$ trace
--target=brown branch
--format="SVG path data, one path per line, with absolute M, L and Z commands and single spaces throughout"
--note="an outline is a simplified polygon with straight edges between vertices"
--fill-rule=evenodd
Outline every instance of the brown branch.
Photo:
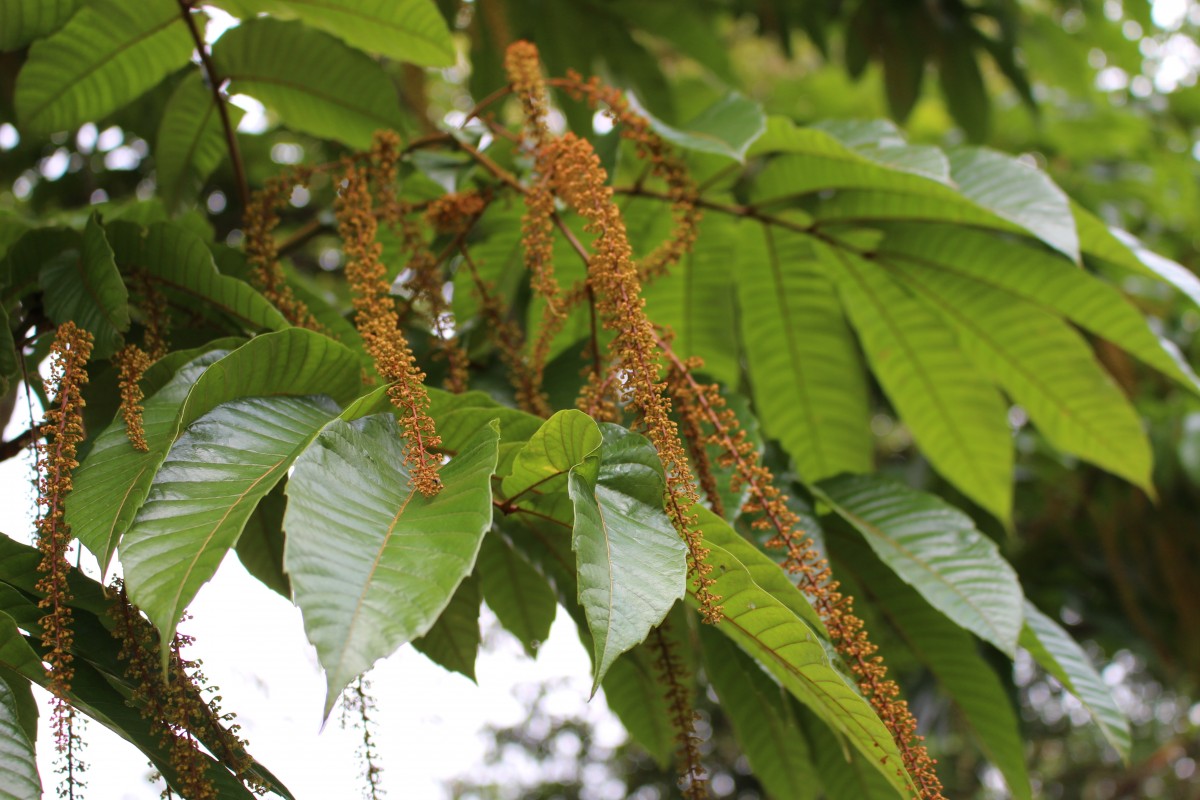
M 211 92 L 221 121 L 243 211 L 248 209 L 250 204 L 250 192 L 243 163 L 236 139 L 236 131 L 229 116 L 225 99 L 222 94 L 222 86 L 224 82 L 215 68 L 207 46 L 196 25 L 191 12 L 193 4 L 187 0 L 178 0 L 180 11 L 195 45 L 209 82 Z

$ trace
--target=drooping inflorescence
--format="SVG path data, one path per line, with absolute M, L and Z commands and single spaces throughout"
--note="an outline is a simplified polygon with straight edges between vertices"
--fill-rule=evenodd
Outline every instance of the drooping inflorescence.
M 76 714 L 68 699 L 74 674 L 72 593 L 68 581 L 71 568 L 66 558 L 73 538 L 64 516 L 64 503 L 72 487 L 72 472 L 78 464 L 76 457 L 77 446 L 84 438 L 82 388 L 89 382 L 86 367 L 93 345 L 93 335 L 68 321 L 58 327 L 51 351 L 51 369 L 48 383 L 55 393 L 38 431 L 41 440 L 37 446 L 38 490 L 37 544 L 42 556 L 37 570 L 41 575 L 35 587 L 43 594 L 38 607 L 45 612 L 40 621 L 48 687 L 53 697 L 52 723 L 57 751 L 63 764 L 64 780 L 60 794 L 72 798 L 82 783 L 78 775 L 84 768 L 77 756 L 80 740 L 74 724 Z
M 647 642 L 656 655 L 654 664 L 658 681 L 663 690 L 670 717 L 670 723 L 674 729 L 680 764 L 680 777 L 682 796 L 688 800 L 704 800 L 708 797 L 707 786 L 707 775 L 702 763 L 699 740 L 695 730 L 696 713 L 692 705 L 691 675 L 677 652 L 678 648 L 668 628 L 669 623 L 665 623 L 651 632 Z
M 297 167 L 267 181 L 264 187 L 254 192 L 244 214 L 245 249 L 254 285 L 283 315 L 291 324 L 319 331 L 320 326 L 305 303 L 296 297 L 285 277 L 279 258 L 279 252 L 274 237 L 274 232 L 280 221 L 279 211 L 286 205 L 296 187 L 307 185 L 313 174 L 311 168 Z
M 191 637 L 177 633 L 170 646 L 167 670 L 164 676 L 159 657 L 160 640 L 153 626 L 129 600 L 119 579 L 112 589 L 114 600 L 108 612 L 114 623 L 113 635 L 120 643 L 118 658 L 125 663 L 125 674 L 134 687 L 132 700 L 160 740 L 180 791 L 190 800 L 215 800 L 220 797 L 209 773 L 210 763 L 201 747 L 205 747 L 253 789 L 261 789 L 260 782 L 248 773 L 253 762 L 246 752 L 246 743 L 238 736 L 238 726 L 229 724 L 234 715 L 221 712 L 216 695 L 206 701 L 202 692 L 206 680 L 198 662 L 187 659 L 182 650 L 194 642 Z
M 340 234 L 344 244 L 347 279 L 353 291 L 357 327 L 380 375 L 391 384 L 388 393 L 393 404 L 400 410 L 399 423 L 405 434 L 405 460 L 411 474 L 413 486 L 425 496 L 436 494 L 442 488 L 438 473 L 440 458 L 434 451 L 441 443 L 428 412 L 429 398 L 424 385 L 425 375 L 418 366 L 400 325 L 400 318 L 389 290 L 386 269 L 380 259 L 381 247 L 376 239 L 377 227 L 366 169 L 351 164 L 346 170 L 336 206 Z
M 787 503 L 787 496 L 777 488 L 775 476 L 760 461 L 759 453 L 720 394 L 717 384 L 701 384 L 692 377 L 689 365 L 675 356 L 666 340 L 658 342 L 671 361 L 679 391 L 687 395 L 710 431 L 703 441 L 722 450 L 718 463 L 734 470 L 730 490 L 748 492 L 742 511 L 752 519 L 752 527 L 773 534 L 767 545 L 785 551 L 781 567 L 800 579 L 800 588 L 808 595 L 823 621 L 836 648 L 855 676 L 857 684 L 893 737 L 922 800 L 944 800 L 941 783 L 935 771 L 936 761 L 929 756 L 907 703 L 900 698 L 899 686 L 889 677 L 886 665 L 853 608 L 854 598 L 839 591 L 839 584 L 812 541 L 799 526 L 799 518 Z

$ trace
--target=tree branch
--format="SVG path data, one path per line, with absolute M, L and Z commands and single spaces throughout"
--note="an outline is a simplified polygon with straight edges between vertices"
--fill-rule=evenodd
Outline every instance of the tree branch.
M 224 81 L 217 72 L 209 54 L 208 48 L 195 23 L 192 13 L 192 3 L 187 0 L 178 0 L 181 13 L 194 42 L 209 83 L 211 92 L 221 121 L 243 212 L 249 208 L 250 194 L 244 167 L 236 139 L 236 131 L 231 122 L 226 103 L 221 91 Z

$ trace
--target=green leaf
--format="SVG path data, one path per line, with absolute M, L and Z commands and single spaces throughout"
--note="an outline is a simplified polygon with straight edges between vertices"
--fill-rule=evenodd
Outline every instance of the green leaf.
M 738 229 L 731 218 L 712 213 L 700 221 L 695 246 L 679 265 L 643 288 L 647 315 L 658 324 L 670 328 L 675 335 L 673 347 L 681 358 L 697 356 L 704 360 L 704 372 L 724 384 L 737 385 L 740 370 L 737 341 L 731 333 L 737 326 L 733 275 L 729 267 L 738 256 Z M 654 216 L 658 236 L 648 246 L 653 247 L 669 234 L 671 218 L 669 207 L 659 203 Z M 642 211 L 630 209 L 626 218 L 632 222 Z
M 1131 481 L 1153 496 L 1151 472 L 1152 453 L 1138 414 L 1080 334 L 1056 316 L 1027 301 L 1011 295 L 1000 297 L 980 283 L 909 261 L 902 270 L 887 270 L 957 332 L 958 343 L 975 364 L 998 382 L 1015 401 L 1021 404 L 1046 438 L 1057 448 L 1081 457 Z
M 516 455 L 510 473 L 504 477 L 501 488 L 509 503 L 525 494 L 546 495 L 565 490 L 568 473 L 595 453 L 603 444 L 604 438 L 597 423 L 582 412 L 572 409 L 557 412 L 534 433 Z
M 594 693 L 615 658 L 644 640 L 686 592 L 686 548 L 662 508 L 665 480 L 657 452 L 646 438 L 612 424 L 603 425 L 604 447 L 599 459 L 593 455 L 569 472 L 568 488 L 575 515 L 571 547 L 577 552 L 578 595 L 594 640 Z
M 940 686 L 955 703 L 989 761 L 1001 771 L 1014 797 L 1027 800 L 1032 797 L 1029 777 L 1025 762 L 1024 742 L 1016 714 L 1006 688 L 992 668 L 979 653 L 971 636 L 923 599 L 857 542 L 833 539 L 834 556 L 849 563 L 850 570 L 877 601 L 877 608 L 895 625 L 914 654 L 936 677 Z
M 442 491 L 428 499 L 411 487 L 400 432 L 392 416 L 379 415 L 349 423 L 336 419 L 296 461 L 287 492 L 285 567 L 291 577 L 296 603 L 303 613 L 306 631 L 326 671 L 328 690 L 325 707 L 326 717 L 344 687 L 376 661 L 427 632 L 444 610 L 460 582 L 472 571 L 483 536 L 492 523 L 491 477 L 497 463 L 499 432 L 496 423 L 488 425 L 441 470 Z
M 262 18 L 248 20 L 225 34 L 214 44 L 212 57 L 219 74 L 231 80 L 229 92 L 250 94 L 279 115 L 284 123 L 295 130 L 323 138 L 333 139 L 358 149 L 369 149 L 374 132 L 381 129 L 401 129 L 405 127 L 395 86 L 379 64 L 330 35 L 306 27 L 299 23 Z
M 1123 760 L 1128 761 L 1132 745 L 1129 720 L 1119 707 L 1104 681 L 1096 671 L 1086 653 L 1061 626 L 1026 600 L 1024 609 L 1025 623 L 1019 642 L 1047 672 L 1052 675 L 1086 707 L 1105 738 L 1113 747 Z
M 83 5 L 65 26 L 49 37 L 34 43 L 17 79 L 14 102 L 19 125 L 33 132 L 50 132 L 69 129 L 102 118 L 152 88 L 173 71 L 187 64 L 195 46 L 175 0 L 146 0 L 132 4 L 118 0 L 94 0 Z
M 234 321 L 238 326 L 252 330 L 281 330 L 288 327 L 287 321 L 274 306 L 246 283 L 218 273 L 209 249 L 201 237 L 178 224 L 156 223 L 144 228 L 130 222 L 116 222 L 106 225 L 108 236 L 118 263 L 125 270 L 137 270 L 148 276 L 155 284 L 171 293 L 180 293 L 190 305 L 198 300 Z
M 505 628 L 520 641 L 527 655 L 535 657 L 539 647 L 547 639 L 557 611 L 557 600 L 554 592 L 547 582 L 521 554 L 514 550 L 499 532 L 493 531 L 484 538 L 478 558 L 477 571 L 483 598 Z
M 283 568 L 283 556 L 285 541 L 282 525 L 286 502 L 282 489 L 285 484 L 280 481 L 274 489 L 261 499 L 247 522 L 235 546 L 236 556 L 247 572 L 269 588 L 290 601 L 292 596 L 290 581 Z
M 787 696 L 779 686 L 767 676 L 757 662 L 707 625 L 701 625 L 700 632 L 707 674 L 754 774 L 770 797 L 801 799 L 817 797 L 816 776 L 805 735 L 794 716 Z
M 729 527 L 705 509 L 696 509 L 709 553 L 706 563 L 713 567 L 710 576 L 716 580 L 710 589 L 721 598 L 724 615 L 716 627 L 760 663 L 791 694 L 813 710 L 819 717 L 842 735 L 901 792 L 911 792 L 911 781 L 895 768 L 903 763 L 892 737 L 866 700 L 830 660 L 821 636 L 793 608 L 759 583 L 739 558 L 715 543 L 712 531 Z M 803 596 L 783 576 L 791 595 L 804 602 Z M 693 596 L 689 595 L 691 604 L 697 604 Z
M 213 576 L 258 503 L 286 473 L 293 461 L 340 409 L 325 397 L 248 397 L 221 404 L 189 425 L 171 448 L 155 476 L 146 500 L 120 543 L 120 558 L 129 595 L 161 632 L 163 641 L 171 642 L 178 622 L 202 585 Z
M 1014 570 L 1000 554 L 994 542 L 976 529 L 970 518 L 933 495 L 919 492 L 892 481 L 871 476 L 842 476 L 813 487 L 814 493 L 860 533 L 882 561 L 940 612 L 1013 657 L 1022 623 L 1022 592 Z
M 670 722 L 670 710 L 657 674 L 655 652 L 644 643 L 635 647 L 613 663 L 602 681 L 602 689 L 606 704 L 619 719 L 634 741 L 646 751 L 662 770 L 670 769 L 676 744 L 674 730 Z M 591 651 L 591 641 L 584 641 L 585 647 Z
M 1117 345 L 1146 364 L 1159 370 L 1193 391 L 1200 391 L 1200 380 L 1174 347 L 1159 339 L 1150 329 L 1141 313 L 1115 288 L 1054 255 L 979 231 L 962 228 L 924 226 L 919 230 L 898 227 L 888 230 L 878 255 L 903 268 L 909 263 L 931 270 L 939 270 L 979 284 L 979 291 L 991 292 L 992 302 L 1009 302 L 1009 296 L 1014 295 L 1059 313 L 1086 330 Z
M 756 406 L 767 435 L 779 439 L 806 480 L 817 480 L 843 472 L 864 472 L 871 469 L 873 457 L 866 380 L 860 357 L 834 293 L 806 238 L 790 231 L 749 223 L 743 225 L 739 261 L 738 300 L 741 307 L 742 334 Z
M 947 109 L 971 142 L 979 142 L 985 140 L 989 131 L 991 111 L 989 95 L 982 76 L 971 37 L 961 30 L 943 38 L 939 56 L 939 82 Z
M 0 396 L 6 396 L 13 381 L 18 380 L 21 370 L 21 366 L 16 349 L 16 343 L 9 318 L 2 306 L 0 306 Z
M 75 536 L 97 557 L 102 574 L 106 572 L 120 538 L 130 525 L 148 492 L 155 473 L 176 436 L 178 412 L 192 385 L 209 366 L 226 355 L 228 351 L 216 350 L 202 355 L 181 368 L 165 386 L 153 394 L 144 403 L 143 421 L 148 452 L 136 451 L 128 440 L 123 419 L 117 419 L 98 435 L 91 450 L 74 473 L 72 490 L 65 503 L 66 520 Z
M 93 358 L 107 358 L 121 346 L 121 334 L 128 330 L 130 323 L 128 292 L 115 263 L 113 252 L 97 219 L 94 214 L 88 220 L 83 234 L 81 253 L 71 249 L 42 267 L 39 280 L 47 313 L 55 323 L 61 324 L 69 320 L 92 333 L 95 339 Z
M 884 85 L 890 114 L 895 119 L 902 122 L 908 118 L 919 97 L 925 71 L 926 44 L 919 37 L 920 20 L 918 15 L 911 11 L 907 13 L 898 10 L 894 13 L 881 15 L 880 26 L 881 35 L 877 41 L 877 47 L 882 62 Z
M 0 52 L 15 50 L 60 28 L 75 12 L 83 0 L 0 0 Z
M 454 65 L 455 51 L 450 32 L 436 5 L 429 0 L 236 0 L 237 5 L 250 12 L 267 12 L 280 17 L 295 16 L 310 26 L 326 31 L 356 48 L 414 64 L 430 67 L 445 67 Z
M 1080 246 L 1074 217 L 1068 197 L 1045 173 L 1014 158 L 985 148 L 958 148 L 949 152 L 952 177 L 964 196 L 1031 232 L 1051 247 L 1063 253 L 1077 263 L 1080 259 Z
M 38 800 L 42 797 L 40 779 L 37 768 L 34 746 L 23 728 L 19 712 L 16 691 L 0 676 L 0 796 L 8 800 Z M 29 684 L 22 682 L 26 690 Z
M 67 520 L 74 532 L 106 569 L 113 550 L 145 500 L 154 474 L 183 428 L 222 403 L 241 398 L 283 394 L 300 395 L 324 393 L 343 403 L 353 399 L 361 388 L 361 374 L 354 352 L 320 334 L 297 327 L 258 336 L 233 352 L 215 351 L 205 354 L 182 369 L 171 382 L 145 403 L 144 424 L 149 451 L 143 454 L 129 445 L 122 420 L 115 421 L 102 433 L 74 476 L 74 487 L 66 503 Z
M 730 91 L 682 127 L 674 127 L 656 118 L 644 109 L 638 109 L 649 121 L 653 129 L 664 139 L 684 149 L 721 155 L 741 162 L 745 160 L 749 148 L 766 129 L 766 117 L 760 104 L 735 91 Z
M 802 707 L 795 707 L 796 715 L 805 731 L 812 750 L 812 761 L 817 770 L 821 787 L 827 800 L 896 800 L 900 797 L 911 798 L 911 793 L 900 795 L 897 790 L 874 765 L 870 757 L 850 749 L 836 730 L 826 725 L 810 711 Z
M 164 108 L 157 134 L 155 150 L 156 184 L 159 193 L 169 208 L 178 208 L 191 191 L 193 182 L 204 182 L 225 157 L 228 151 L 222 123 L 210 90 L 199 71 L 191 71 L 180 81 Z M 235 129 L 245 112 L 234 104 L 225 104 L 232 125 Z
M 1013 457 L 1005 404 L 996 390 L 961 352 L 953 332 L 919 302 L 908 296 L 880 265 L 845 250 L 835 250 L 822 245 L 817 249 L 841 296 L 841 300 L 879 382 L 933 467 L 975 501 L 1002 520 L 1010 519 Z
M 517 454 L 534 433 L 540 429 L 544 422 L 541 418 L 498 403 L 484 392 L 476 391 L 454 394 L 429 386 L 430 405 L 429 414 L 434 419 L 437 432 L 442 439 L 442 450 L 453 454 L 468 446 L 479 430 L 493 420 L 499 420 L 501 427 L 500 455 L 496 473 L 503 476 L 511 471 L 513 462 Z
M 471 574 L 461 582 L 451 598 L 449 603 L 426 634 L 412 641 L 414 648 L 447 670 L 459 673 L 476 682 L 475 663 L 481 640 L 479 619 L 481 598 L 479 577 Z
M 77 252 L 82 249 L 82 238 L 78 232 L 68 228 L 47 227 L 30 229 L 22 234 L 7 251 L 4 261 L 0 265 L 0 283 L 3 287 L 2 304 L 10 308 L 12 303 L 39 289 L 39 277 L 43 266 L 73 251 Z

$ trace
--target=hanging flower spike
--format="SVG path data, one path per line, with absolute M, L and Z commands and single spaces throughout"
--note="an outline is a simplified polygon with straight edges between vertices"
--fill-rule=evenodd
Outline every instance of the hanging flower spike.
M 605 328 L 616 332 L 610 345 L 611 369 L 626 376 L 621 389 L 623 396 L 640 414 L 648 436 L 655 446 L 666 473 L 666 509 L 674 525 L 688 547 L 689 570 L 704 619 L 712 624 L 722 619 L 718 599 L 711 591 L 710 566 L 705 563 L 708 552 L 704 547 L 693 508 L 699 499 L 695 481 L 675 423 L 670 417 L 671 402 L 659 377 L 656 338 L 652 324 L 645 315 L 640 282 L 622 218 L 607 184 L 607 176 L 589 142 L 569 133 L 546 146 L 557 167 L 553 184 L 556 194 L 588 221 L 585 230 L 597 235 L 588 264 L 588 281 L 595 293 L 597 307 Z
M 687 800 L 704 800 L 708 797 L 707 788 L 707 776 L 703 766 L 700 751 L 700 741 L 695 732 L 695 721 L 697 716 L 692 704 L 691 679 L 687 669 L 677 654 L 676 644 L 665 630 L 669 623 L 665 622 L 651 632 L 648 642 L 658 655 L 654 663 L 659 683 L 663 688 L 670 715 L 670 723 L 675 731 L 680 767 L 680 776 L 682 795 Z
M 273 232 L 280 222 L 279 210 L 287 205 L 295 186 L 307 186 L 312 174 L 311 168 L 297 167 L 269 180 L 263 188 L 254 192 L 244 215 L 245 251 L 251 270 L 252 283 L 280 312 L 293 325 L 317 331 L 323 330 L 304 302 L 295 297 L 285 278 L 279 259 Z
M 702 214 L 697 204 L 699 192 L 684 161 L 665 140 L 653 131 L 648 119 L 633 110 L 623 91 L 604 85 L 597 76 L 585 81 L 577 72 L 569 71 L 565 79 L 554 83 L 564 88 L 569 97 L 586 102 L 591 109 L 603 111 L 615 123 L 622 137 L 634 144 L 636 155 L 648 165 L 649 172 L 663 180 L 672 199 L 671 211 L 675 224 L 671 235 L 642 260 L 638 271 L 644 283 L 664 275 L 693 248 Z
M 411 472 L 413 486 L 425 496 L 435 495 L 441 487 L 438 471 L 441 459 L 433 451 L 442 443 L 428 414 L 429 400 L 424 384 L 425 375 L 419 368 L 401 329 L 399 317 L 386 278 L 386 270 L 380 259 L 381 247 L 376 240 L 377 224 L 373 212 L 366 171 L 362 167 L 350 166 L 345 173 L 344 184 L 336 204 L 336 212 L 346 257 L 346 276 L 353 292 L 357 327 L 380 375 L 392 385 L 388 391 L 391 401 L 401 412 L 399 423 L 405 433 L 405 462 Z
M 142 416 L 144 395 L 140 385 L 140 379 L 151 363 L 150 356 L 136 345 L 130 343 L 113 355 L 112 361 L 117 366 L 119 375 L 118 381 L 121 400 L 119 411 L 125 422 L 127 437 L 134 448 L 142 452 L 148 451 Z
M 733 411 L 727 408 L 716 384 L 698 384 L 690 374 L 690 365 L 677 358 L 664 338 L 659 343 L 698 409 L 712 432 L 704 441 L 721 449 L 720 465 L 736 469 L 731 484 L 731 491 L 749 490 L 742 512 L 753 517 L 753 528 L 775 533 L 766 545 L 786 552 L 780 567 L 800 577 L 800 584 L 824 622 L 836 649 L 855 675 L 858 686 L 891 733 L 922 800 L 945 800 L 936 770 L 936 761 L 930 757 L 921 737 L 916 734 L 917 724 L 895 681 L 889 678 L 887 666 L 853 609 L 854 597 L 842 594 L 826 561 L 820 557 L 811 538 L 799 528 L 799 518 L 787 505 L 787 496 L 777 488 L 774 475 L 760 463 L 759 452 L 740 427 Z
M 73 677 L 73 615 L 69 603 L 73 599 L 68 583 L 70 567 L 67 557 L 72 537 L 64 516 L 64 502 L 72 487 L 72 472 L 78 464 L 75 457 L 78 445 L 84 437 L 82 410 L 85 404 L 80 390 L 89 382 L 86 367 L 93 345 L 93 336 L 69 321 L 58 327 L 50 354 L 51 362 L 49 384 L 54 390 L 53 398 L 38 431 L 41 442 L 37 445 L 38 495 L 37 544 L 42 556 L 38 569 L 37 590 L 45 595 L 37 604 L 45 613 L 40 620 L 49 690 L 53 696 L 52 727 L 64 774 L 60 795 L 72 798 L 83 783 L 77 776 L 85 769 L 77 754 L 81 741 L 74 724 L 74 710 L 67 700 Z

